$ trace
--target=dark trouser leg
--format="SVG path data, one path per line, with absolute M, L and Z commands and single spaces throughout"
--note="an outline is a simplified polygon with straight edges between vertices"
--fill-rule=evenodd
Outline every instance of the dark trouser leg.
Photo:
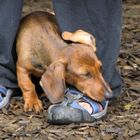
M 17 86 L 16 74 L 15 69 L 14 55 L 15 49 L 13 52 L 13 46 L 16 34 L 20 19 L 23 2 L 23 0 L 0 0 L 0 85 L 1 85 L 12 88 L 16 88 Z
M 61 31 L 74 31 L 77 29 L 83 29 L 89 32 L 95 36 L 96 37 L 97 49 L 97 54 L 98 56 L 101 60 L 103 64 L 103 73 L 104 77 L 111 87 L 112 88 L 114 97 L 119 95 L 122 85 L 122 81 L 120 76 L 117 70 L 116 69 L 116 62 L 118 57 L 120 46 L 120 40 L 121 24 L 121 20 L 122 8 L 121 10 L 122 1 L 120 0 L 101 0 L 103 1 L 97 0 L 53 0 L 53 5 L 57 20 L 60 27 Z

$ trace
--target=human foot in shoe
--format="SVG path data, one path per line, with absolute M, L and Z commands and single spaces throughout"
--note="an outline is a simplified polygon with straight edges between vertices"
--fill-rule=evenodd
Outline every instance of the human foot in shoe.
M 51 105 L 48 110 L 48 122 L 54 124 L 61 124 L 78 123 L 92 122 L 95 120 L 101 119 L 107 112 L 108 101 L 104 101 L 100 103 L 89 98 L 90 97 L 85 96 L 80 92 L 74 89 L 67 89 L 65 96 L 65 100 L 61 103 L 59 104 Z

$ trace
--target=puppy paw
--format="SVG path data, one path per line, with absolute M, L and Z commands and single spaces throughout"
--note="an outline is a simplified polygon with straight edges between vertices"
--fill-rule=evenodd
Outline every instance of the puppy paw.
M 31 111 L 35 111 L 37 113 L 41 112 L 43 109 L 42 103 L 41 100 L 37 99 L 27 99 L 25 100 L 24 109 L 25 112 Z

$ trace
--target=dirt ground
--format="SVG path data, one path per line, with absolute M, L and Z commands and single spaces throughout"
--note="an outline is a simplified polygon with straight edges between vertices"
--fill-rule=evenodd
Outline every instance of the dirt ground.
M 123 93 L 120 97 L 113 101 L 109 105 L 107 117 L 99 121 L 88 124 L 87 123 L 81 124 L 60 125 L 60 126 L 55 125 L 51 125 L 47 123 L 47 109 L 49 104 L 43 97 L 42 99 L 44 106 L 44 110 L 41 114 L 29 113 L 25 113 L 23 110 L 23 98 L 19 96 L 20 97 L 14 97 L 12 98 L 10 106 L 8 110 L 5 108 L 0 111 L 0 140 L 140 140 L 140 4 L 139 0 L 125 0 L 123 3 L 123 15 L 122 38 L 122 43 L 119 58 L 117 64 L 124 81 Z M 52 8 L 50 0 L 25 0 L 24 5 L 23 11 L 23 15 L 24 15 L 33 11 L 39 10 L 48 11 L 52 11 Z

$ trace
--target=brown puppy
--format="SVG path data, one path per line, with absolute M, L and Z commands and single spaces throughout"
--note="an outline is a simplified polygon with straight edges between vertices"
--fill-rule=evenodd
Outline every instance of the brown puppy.
M 62 34 L 63 40 L 58 29 L 56 23 L 54 16 L 48 13 L 44 12 L 35 12 L 28 15 L 22 19 L 17 38 L 17 42 L 16 46 L 18 59 L 17 62 L 17 73 L 18 83 L 23 93 L 24 101 L 25 101 L 24 108 L 25 111 L 36 110 L 34 111 L 39 112 L 42 108 L 41 102 L 38 98 L 34 85 L 31 80 L 31 74 L 42 78 L 41 79 L 40 83 L 46 95 L 52 103 L 56 103 L 62 101 L 63 99 L 65 87 L 65 82 L 69 83 L 77 88 L 85 94 L 86 94 L 93 99 L 100 101 L 104 98 L 104 94 L 106 91 L 111 92 L 110 88 L 106 83 L 102 76 L 100 69 L 101 63 L 96 56 L 95 51 L 95 40 L 93 36 L 88 33 L 81 30 L 76 31 L 75 33 L 65 32 Z M 66 44 L 63 39 L 70 40 L 77 43 Z

